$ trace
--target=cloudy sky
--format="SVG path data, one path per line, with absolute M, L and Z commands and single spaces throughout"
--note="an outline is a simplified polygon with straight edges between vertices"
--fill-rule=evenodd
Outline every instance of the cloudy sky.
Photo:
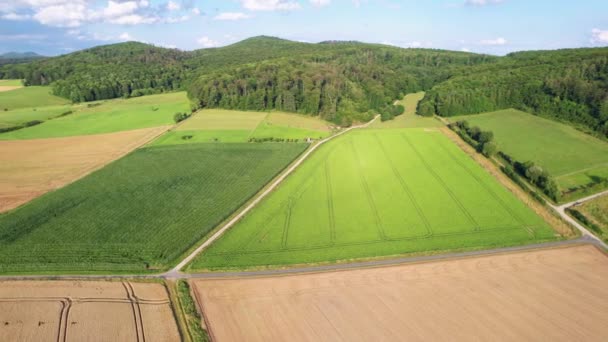
M 501 54 L 521 50 L 601 46 L 608 46 L 608 0 L 423 0 L 416 1 L 400 0 L 184 0 L 0 0 L 0 53 L 11 51 L 33 51 L 48 55 L 57 55 L 97 45 L 133 40 L 151 43 L 156 45 L 187 50 L 227 45 L 248 37 L 259 35 L 271 35 L 298 41 L 315 42 L 326 40 L 355 40 L 409 47 L 424 47 Z

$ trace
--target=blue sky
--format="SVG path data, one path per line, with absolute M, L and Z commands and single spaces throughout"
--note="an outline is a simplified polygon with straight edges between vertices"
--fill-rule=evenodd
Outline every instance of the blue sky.
M 0 0 L 0 53 L 11 51 L 33 51 L 48 55 L 62 54 L 92 46 L 130 40 L 142 41 L 162 46 L 188 50 L 227 45 L 248 37 L 265 34 L 298 41 L 315 42 L 326 40 L 354 40 L 395 45 L 405 47 L 423 47 L 488 53 L 501 55 L 512 51 L 574 47 L 608 46 L 608 0 L 430 0 L 425 1 L 369 0 L 229 0 L 225 1 L 193 0 Z

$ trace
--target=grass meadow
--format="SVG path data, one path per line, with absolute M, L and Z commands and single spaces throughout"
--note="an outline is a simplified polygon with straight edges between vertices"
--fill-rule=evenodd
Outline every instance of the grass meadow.
M 66 116 L 47 121 L 35 126 L 0 134 L 1 140 L 47 138 L 107 133 L 121 131 L 170 125 L 174 124 L 173 118 L 174 112 L 189 112 L 189 104 L 185 92 L 163 94 L 146 96 L 128 99 L 120 99 L 94 102 L 72 106 L 74 113 Z M 36 112 L 46 110 L 43 108 L 38 108 Z
M 36 120 L 40 120 L 45 121 L 54 118 L 72 110 L 70 105 L 59 105 L 57 106 L 46 106 L 38 108 L 22 108 L 9 111 L 0 111 L 0 128 L 16 126 L 25 123 Z
M 0 86 L 11 86 L 9 87 L 23 86 L 23 84 L 22 80 L 18 79 L 2 79 L 4 80 L 0 80 Z
M 257 192 L 306 148 L 307 144 L 198 144 L 152 147 L 140 149 L 67 186 L 38 198 L 23 206 L 0 216 L 0 273 L 38 273 L 67 272 L 85 273 L 108 272 L 143 272 L 166 269 L 186 251 Z
M 332 133 L 328 126 L 332 124 L 317 118 L 296 114 L 277 112 L 256 112 L 207 109 L 198 112 L 175 129 L 158 138 L 152 145 L 165 145 L 195 143 L 203 142 L 208 143 L 212 142 L 221 143 L 248 142 L 250 138 L 262 139 L 266 138 L 293 139 L 303 140 L 307 138 L 320 139 L 328 136 Z
M 62 105 L 69 104 L 69 100 L 58 97 L 51 94 L 51 87 L 45 86 L 30 86 L 4 92 L 0 92 L 0 111 L 5 111 L 23 108 L 27 108 Z
M 408 94 L 401 100 L 396 103 L 404 106 L 405 110 L 403 114 L 396 117 L 392 120 L 385 121 L 377 120 L 371 125 L 371 128 L 411 128 L 434 127 L 439 127 L 443 125 L 440 121 L 432 117 L 424 117 L 417 114 L 417 104 L 421 101 L 425 94 L 424 92 L 420 92 L 416 93 Z
M 416 253 L 429 253 L 452 250 L 488 248 L 537 242 L 556 239 L 556 232 L 529 208 L 510 193 L 439 131 L 424 129 L 371 129 L 350 132 L 322 146 L 271 195 L 194 261 L 189 270 L 268 267 L 308 263 L 318 263 Z
M 608 143 L 581 132 L 570 126 L 513 109 L 475 115 L 471 115 L 453 118 L 453 121 L 461 120 L 467 120 L 471 126 L 478 126 L 485 130 L 493 131 L 500 150 L 508 154 L 517 160 L 522 162 L 530 160 L 546 169 L 555 179 L 563 191 L 567 192 L 578 187 L 595 182 L 599 179 L 608 179 Z M 565 196 L 564 200 L 572 200 L 574 196 Z M 581 197 L 585 193 L 579 193 L 577 197 Z

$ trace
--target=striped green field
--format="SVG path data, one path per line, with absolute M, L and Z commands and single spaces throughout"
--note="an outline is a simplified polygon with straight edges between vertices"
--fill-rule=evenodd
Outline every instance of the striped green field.
M 317 151 L 273 193 L 201 255 L 190 266 L 190 270 L 271 267 L 308 263 L 319 263 L 407 254 L 499 247 L 531 243 L 556 239 L 556 232 L 541 218 L 504 188 L 490 175 L 437 130 L 413 129 L 362 130 L 350 132 L 324 145 Z

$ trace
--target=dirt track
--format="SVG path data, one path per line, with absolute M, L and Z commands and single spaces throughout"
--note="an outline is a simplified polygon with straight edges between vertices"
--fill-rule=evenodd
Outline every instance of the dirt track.
M 80 178 L 144 144 L 168 129 L 167 126 L 114 133 L 60 138 L 0 141 L 0 213 L 17 207 L 51 190 L 59 188 Z
M 0 340 L 13 341 L 86 341 L 92 340 L 123 341 L 178 341 L 180 337 L 171 309 L 167 292 L 161 284 L 99 281 L 8 281 L 0 283 Z
M 254 341 L 301 341 L 324 340 L 364 341 L 375 340 L 391 341 L 412 340 L 604 340 L 608 330 L 606 323 L 608 312 L 608 258 L 595 247 L 587 245 L 573 247 L 512 253 L 500 255 L 370 269 L 292 276 L 220 280 L 196 280 L 192 282 L 208 319 L 211 334 L 219 341 L 245 340 Z

